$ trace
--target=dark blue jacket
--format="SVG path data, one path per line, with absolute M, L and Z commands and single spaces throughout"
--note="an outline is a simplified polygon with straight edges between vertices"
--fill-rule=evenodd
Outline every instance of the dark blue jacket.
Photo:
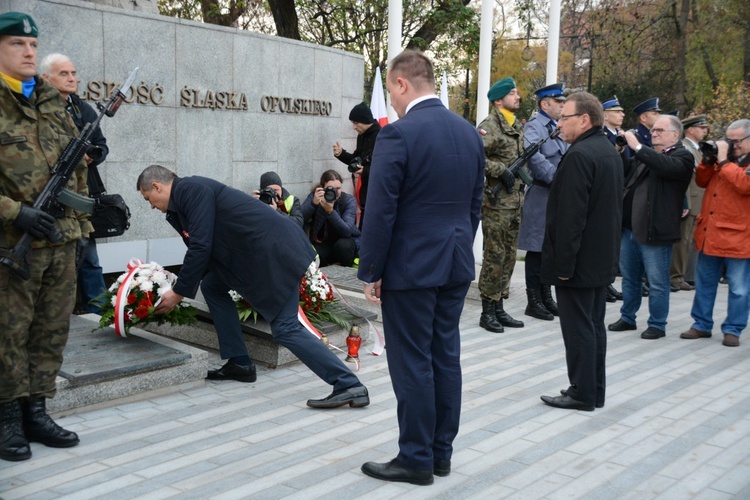
M 433 98 L 417 104 L 399 120 L 384 127 L 379 133 L 374 150 L 368 195 L 367 221 L 363 229 L 358 276 L 364 282 L 374 282 L 382 278 L 382 288 L 396 290 L 421 289 L 471 281 L 474 277 L 473 241 L 479 223 L 484 177 L 484 148 L 479 134 L 471 124 L 446 108 L 439 99 Z
M 209 178 L 195 176 L 174 179 L 166 219 L 182 237 L 188 248 L 174 291 L 186 297 L 195 298 L 202 277 L 209 271 L 214 272 L 231 288 L 240 293 L 268 322 L 274 319 L 293 291 L 298 288 L 305 271 L 315 257 L 315 252 L 301 228 L 285 215 L 278 213 L 264 203 L 250 195 Z

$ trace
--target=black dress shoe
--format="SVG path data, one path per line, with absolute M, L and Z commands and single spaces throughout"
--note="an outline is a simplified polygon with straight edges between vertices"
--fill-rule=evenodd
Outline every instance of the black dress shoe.
M 605 296 L 606 302 L 608 302 L 613 303 L 617 301 L 616 297 L 611 293 L 609 289 L 607 289 L 606 292 L 606 298 Z
M 614 323 L 609 325 L 608 328 L 611 331 L 618 331 L 637 330 L 637 325 L 633 324 L 627 322 L 622 319 L 620 319 Z
M 641 335 L 641 339 L 649 339 L 651 340 L 660 338 L 665 337 L 665 332 L 656 328 L 652 327 L 648 327 Z
M 246 366 L 238 365 L 229 360 L 223 367 L 217 370 L 208 370 L 206 378 L 210 380 L 234 380 L 248 383 L 255 382 L 257 378 L 255 365 Z
M 313 408 L 320 408 L 324 409 L 340 407 L 348 404 L 351 407 L 364 407 L 369 405 L 370 401 L 367 389 L 362 385 L 340 390 L 334 391 L 326 398 L 315 400 L 308 400 L 307 405 Z
M 380 464 L 372 462 L 368 462 L 362 465 L 361 470 L 367 475 L 374 478 L 386 481 L 399 482 L 405 482 L 418 485 L 429 485 L 434 483 L 433 471 L 427 470 L 420 470 L 408 468 L 400 464 L 394 459 L 387 463 Z
M 434 459 L 433 474 L 440 477 L 445 477 L 449 475 L 451 471 L 451 460 L 444 460 Z
M 612 286 L 611 284 L 607 286 L 607 290 L 608 294 L 610 294 L 617 300 L 623 300 L 623 298 L 622 293 L 616 290 L 613 285 Z
M 604 403 L 603 401 L 599 401 L 597 400 L 595 404 L 595 408 L 599 409 L 604 407 Z M 567 395 L 567 391 L 566 389 L 563 389 L 559 391 L 562 396 L 566 396 Z
M 572 409 L 586 411 L 594 411 L 595 406 L 581 402 L 566 395 L 564 395 L 552 397 L 553 396 L 541 396 L 542 401 L 549 406 L 564 409 Z

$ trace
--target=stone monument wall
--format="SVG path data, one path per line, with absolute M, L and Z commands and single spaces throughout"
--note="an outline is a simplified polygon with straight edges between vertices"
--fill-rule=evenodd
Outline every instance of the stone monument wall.
M 176 171 L 179 176 L 205 175 L 246 191 L 257 189 L 260 175 L 269 170 L 277 171 L 290 192 L 303 200 L 325 170 L 334 168 L 343 174 L 345 191 L 354 191 L 346 167 L 332 156 L 332 144 L 338 140 L 348 149 L 353 151 L 356 137 L 347 116 L 351 108 L 362 100 L 363 58 L 359 55 L 301 42 L 77 0 L 0 0 L 0 12 L 19 11 L 30 13 L 39 26 L 39 61 L 52 51 L 66 54 L 75 62 L 79 80 L 79 95 L 90 102 L 105 99 L 137 66 L 139 70 L 129 103 L 122 106 L 114 118 L 104 118 L 101 125 L 111 152 L 100 168 L 108 192 L 122 194 L 132 211 L 131 228 L 121 237 L 98 241 L 99 255 L 105 272 L 121 271 L 132 256 L 170 266 L 181 263 L 185 247 L 159 211 L 153 211 L 136 190 L 137 175 L 147 166 L 156 162 Z

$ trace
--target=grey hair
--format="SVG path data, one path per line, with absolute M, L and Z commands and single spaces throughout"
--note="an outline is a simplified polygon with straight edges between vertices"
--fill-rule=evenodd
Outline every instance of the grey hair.
M 139 176 L 137 182 L 137 191 L 151 191 L 153 182 L 157 182 L 165 184 L 171 184 L 173 180 L 177 177 L 175 173 L 168 169 L 158 164 L 153 164 L 146 168 Z
M 681 137 L 683 133 L 683 126 L 680 120 L 677 116 L 665 114 L 663 114 L 658 117 L 661 118 L 667 118 L 671 124 L 672 128 L 677 131 Z
M 44 76 L 46 73 L 48 76 L 53 65 L 67 62 L 71 61 L 69 57 L 65 55 L 58 53 L 53 53 L 48 55 L 43 58 L 40 64 L 40 71 Z
M 727 127 L 727 131 L 737 129 L 743 129 L 743 135 L 750 135 L 750 119 L 741 119 L 733 122 Z

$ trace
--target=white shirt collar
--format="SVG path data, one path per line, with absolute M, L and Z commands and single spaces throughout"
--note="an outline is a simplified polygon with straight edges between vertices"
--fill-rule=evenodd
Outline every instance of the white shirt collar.
M 416 104 L 420 103 L 429 99 L 439 99 L 438 95 L 433 94 L 429 94 L 427 95 L 421 96 L 415 99 L 408 104 L 405 111 L 405 114 L 409 112 Z

